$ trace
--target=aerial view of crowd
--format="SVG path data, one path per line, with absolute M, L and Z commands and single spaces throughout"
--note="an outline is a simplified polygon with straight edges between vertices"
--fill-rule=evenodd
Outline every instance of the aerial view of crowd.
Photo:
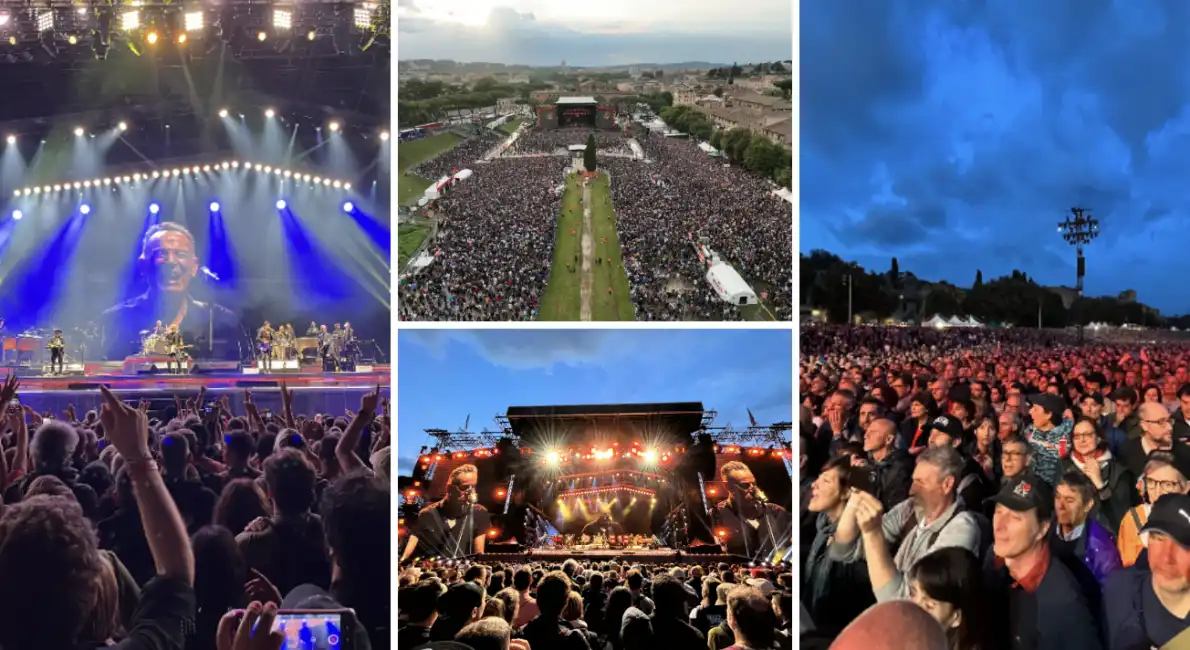
M 771 567 L 752 567 L 723 563 L 636 564 L 626 561 L 578 561 L 571 558 L 560 564 L 525 561 L 502 563 L 429 561 L 405 568 L 399 576 L 397 647 L 449 650 L 654 650 L 660 647 L 719 650 L 788 649 L 793 648 L 792 573 L 775 574 Z
M 496 130 L 484 129 L 479 129 L 477 133 L 468 138 L 451 149 L 432 159 L 413 167 L 410 172 L 429 180 L 435 181 L 445 176 L 449 176 L 458 171 L 473 167 L 475 162 L 487 154 L 503 140 L 506 135 Z
M 1079 346 L 1071 333 L 1027 330 L 812 326 L 801 328 L 801 562 L 802 647 L 877 648 L 904 647 L 995 650 L 1009 648 L 1125 650 L 1178 647 L 1190 638 L 1190 355 L 1190 345 L 1171 343 L 1094 342 Z
M 773 195 L 766 182 L 742 170 L 722 167 L 690 141 L 642 135 L 640 142 L 651 162 L 609 156 L 600 159 L 600 168 L 610 174 L 612 198 L 632 298 L 638 320 L 741 320 L 741 308 L 721 300 L 711 289 L 694 244 L 702 241 L 738 270 L 762 298 L 776 320 L 792 319 L 792 236 L 789 204 Z M 474 176 L 459 183 L 434 207 L 440 226 L 438 238 L 428 247 L 436 259 L 401 288 L 400 318 L 410 320 L 526 320 L 534 318 L 553 260 L 553 243 L 562 201 L 556 192 L 571 161 L 564 156 L 498 158 L 478 166 L 450 151 L 451 168 L 473 168 Z M 570 144 L 573 137 L 563 132 L 530 132 L 521 137 L 547 150 Z M 601 133 L 598 137 L 610 143 L 623 143 L 621 134 Z
M 510 149 L 513 153 L 528 154 L 566 154 L 570 145 L 586 145 L 589 136 L 594 135 L 597 153 L 613 153 L 630 156 L 632 152 L 625 137 L 620 133 L 578 128 L 568 128 L 545 131 L 532 129 L 525 132 L 515 141 Z
M 273 414 L 256 406 L 250 394 L 208 401 L 204 392 L 159 411 L 146 401 L 131 405 L 103 387 L 103 407 L 86 413 L 39 414 L 21 402 L 19 381 L 11 377 L 0 388 L 0 490 L 0 648 L 38 650 L 114 647 L 143 649 L 246 650 L 250 648 L 325 647 L 329 639 L 357 648 L 390 648 L 389 505 L 389 418 L 379 390 L 365 394 L 355 414 L 294 415 L 291 390 L 282 386 L 284 412 Z M 249 637 L 254 625 L 265 631 Z

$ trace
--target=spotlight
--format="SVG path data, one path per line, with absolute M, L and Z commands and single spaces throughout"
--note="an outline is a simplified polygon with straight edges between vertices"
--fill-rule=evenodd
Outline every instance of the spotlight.
M 316 31 L 314 30 L 310 30 L 307 34 L 307 38 L 310 42 L 311 41 L 315 40 L 316 36 Z
M 2 13 L 0 16 L 0 27 L 6 26 L 10 20 L 10 14 L 6 13 Z
M 336 121 L 333 121 L 328 124 L 330 131 L 334 132 L 338 132 L 340 128 L 340 124 Z
M 158 214 L 160 210 L 159 204 L 155 202 L 151 202 L 149 206 L 149 212 L 154 215 Z
M 118 130 L 122 132 L 127 130 L 127 126 L 126 122 L 122 121 L 118 123 Z
M 139 11 L 135 10 L 124 12 L 121 16 L 121 28 L 126 31 L 131 31 L 136 29 L 139 27 L 140 21 Z
M 149 45 L 154 45 L 158 42 L 159 38 L 158 34 L 154 31 L 150 31 L 146 36 L 146 40 Z
M 46 32 L 51 31 L 54 27 L 54 13 L 53 9 L 46 9 L 38 13 L 36 17 L 37 28 L 39 32 Z
M 349 201 L 344 202 L 342 207 L 343 211 L 350 214 L 350 213 L 354 212 L 355 207 L 353 203 Z
M 80 137 L 84 135 L 84 131 L 83 127 L 79 126 L 81 127 L 76 127 L 74 130 L 74 134 L 76 137 Z
M 332 186 L 337 189 L 342 187 L 342 182 L 337 180 L 333 182 Z
M 276 208 L 279 210 L 285 210 L 287 206 L 286 200 L 280 199 L 276 202 Z
M 386 130 L 380 132 L 379 136 L 382 142 L 383 141 L 388 141 L 390 136 L 388 131 Z
M 227 118 L 229 113 L 227 109 L 221 109 L 218 114 L 220 118 Z
M 6 139 L 7 144 L 12 145 L 16 143 L 16 136 L 14 135 L 8 135 Z
M 80 206 L 79 210 L 81 214 L 85 216 L 90 214 L 91 210 L 90 206 L 84 203 Z
M 274 11 L 273 20 L 273 27 L 280 30 L 289 30 L 292 26 L 292 14 L 289 10 L 278 9 Z
M 350 190 L 352 186 L 351 185 L 350 183 L 344 183 L 343 188 L 343 189 Z
M 183 33 L 178 35 L 177 40 L 177 44 L 181 45 L 186 43 L 188 38 L 186 34 L 184 33 Z
M 362 7 L 356 7 L 353 12 L 354 26 L 359 29 L 366 29 L 371 26 L 372 10 L 366 4 Z
M 643 456 L 644 460 L 648 463 L 656 463 L 658 457 L 657 450 L 649 449 L 644 452 Z
M 267 35 L 264 31 L 260 31 L 257 35 L 257 40 L 261 42 L 263 42 L 267 40 Z
M 78 41 L 78 40 L 77 36 L 72 34 L 68 36 L 67 40 L 70 45 L 77 45 Z
M 266 117 L 271 119 L 275 116 L 275 112 L 274 109 L 270 108 L 265 110 L 265 115 Z
M 556 466 L 560 462 L 561 458 L 559 453 L 555 450 L 549 450 L 546 455 L 547 463 L 552 466 Z
M 186 31 L 201 31 L 204 27 L 204 16 L 202 11 L 194 11 L 185 13 L 184 23 Z
M 220 210 L 220 205 L 217 201 L 212 201 L 209 205 L 209 211 L 213 213 L 218 213 Z
M 20 209 L 15 209 L 12 213 L 12 218 L 15 220 L 21 220 L 23 217 L 23 213 Z

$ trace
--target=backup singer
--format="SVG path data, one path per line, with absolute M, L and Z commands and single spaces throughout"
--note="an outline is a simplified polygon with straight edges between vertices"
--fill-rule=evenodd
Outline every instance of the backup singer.
M 51 356 L 50 365 L 51 373 L 56 372 L 59 374 L 64 374 L 64 354 L 65 344 L 62 330 L 55 329 L 47 347 L 50 351 Z
M 727 553 L 756 559 L 777 549 L 780 554 L 791 546 L 792 520 L 787 510 L 775 504 L 768 503 L 763 492 L 759 489 L 752 471 L 743 462 L 733 461 L 724 464 L 720 470 L 721 479 L 727 484 L 729 498 L 718 504 L 715 511 L 716 528 L 726 531 L 726 536 L 717 536 L 720 545 Z
M 478 471 L 475 465 L 467 464 L 456 468 L 450 473 L 447 495 L 441 500 L 421 510 L 400 560 L 403 561 L 414 555 L 427 556 L 443 556 L 451 559 L 484 552 L 485 535 L 490 523 L 490 515 L 483 506 L 477 503 L 476 490 Z

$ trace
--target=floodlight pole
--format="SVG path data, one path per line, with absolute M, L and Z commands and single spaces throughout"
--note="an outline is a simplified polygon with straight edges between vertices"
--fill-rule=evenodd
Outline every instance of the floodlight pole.
M 1085 272 L 1085 265 L 1084 246 L 1089 245 L 1099 234 L 1099 222 L 1092 217 L 1089 210 L 1074 207 L 1070 209 L 1071 216 L 1067 216 L 1065 220 L 1058 223 L 1058 231 L 1067 243 L 1076 247 L 1077 255 L 1077 269 L 1076 300 L 1082 298 Z M 1078 342 L 1081 347 L 1084 340 L 1084 327 L 1080 313 L 1078 328 Z

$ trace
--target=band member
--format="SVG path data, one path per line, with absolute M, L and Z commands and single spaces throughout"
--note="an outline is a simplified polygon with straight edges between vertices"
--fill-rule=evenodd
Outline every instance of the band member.
M 127 302 L 108 309 L 101 318 L 103 345 L 107 358 L 122 360 L 137 353 L 140 343 L 138 335 L 143 325 L 160 319 L 167 324 L 175 324 L 190 340 L 205 341 L 213 332 L 213 340 L 202 347 L 215 359 L 238 359 L 238 342 L 241 335 L 241 324 L 232 312 L 218 305 L 198 301 L 191 296 L 191 284 L 199 269 L 194 238 L 186 228 L 180 224 L 167 222 L 152 226 L 144 236 L 141 253 L 136 261 L 138 270 L 148 283 L 147 292 Z
M 791 546 L 792 520 L 787 510 L 769 502 L 758 486 L 751 470 L 743 462 L 734 461 L 724 464 L 720 470 L 720 477 L 727 485 L 729 497 L 717 505 L 715 513 L 715 535 L 725 552 L 756 560 L 776 550 L 780 553 L 787 551 Z
M 326 327 L 320 328 L 316 322 L 312 321 L 309 327 L 306 332 L 306 336 L 317 336 L 321 330 Z
M 180 374 L 182 370 L 182 362 L 184 359 L 184 345 L 182 335 L 177 325 L 170 324 L 167 328 L 163 337 L 167 350 L 167 366 L 168 372 Z
M 465 464 L 454 469 L 449 476 L 447 494 L 443 499 L 421 510 L 411 531 L 411 535 L 401 557 L 401 562 L 414 555 L 427 556 L 443 556 L 451 559 L 484 552 L 485 535 L 490 523 L 490 515 L 483 506 L 477 503 L 476 487 L 478 479 L 478 471 L 475 465 Z
M 161 320 L 157 320 L 154 327 L 152 331 L 152 335 L 158 337 L 162 336 L 165 332 L 165 328 Z
M 350 323 L 345 321 L 343 329 L 343 338 L 344 342 L 350 342 L 354 341 L 354 331 Z
M 65 344 L 62 330 L 55 329 L 47 347 L 50 351 L 51 356 L 50 365 L 51 373 L 56 372 L 59 374 L 64 374 L 64 354 Z
M 605 539 L 613 535 L 619 535 L 623 534 L 623 529 L 619 524 L 611 520 L 609 514 L 603 513 L 598 519 L 587 524 L 583 529 L 582 535 L 602 535 Z
M 258 358 L 263 362 L 263 370 L 271 373 L 273 353 L 272 355 L 274 340 L 274 331 L 269 321 L 266 320 L 263 326 L 258 330 L 256 339 L 259 353 Z
M 334 372 L 337 360 L 332 356 L 333 340 L 333 335 L 328 331 L 326 326 L 322 325 L 318 333 L 319 353 L 322 360 L 323 368 L 324 372 Z

